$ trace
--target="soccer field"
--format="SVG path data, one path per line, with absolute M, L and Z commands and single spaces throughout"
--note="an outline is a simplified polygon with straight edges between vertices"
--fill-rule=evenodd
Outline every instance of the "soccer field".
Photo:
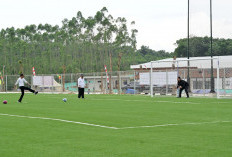
M 151 98 L 147 96 L 87 95 L 85 100 L 78 100 L 76 95 L 52 95 L 40 94 L 35 96 L 31 94 L 26 94 L 22 104 L 16 103 L 20 94 L 0 94 L 1 101 L 7 98 L 8 104 L 0 104 L 0 156 L 3 157 L 154 157 L 229 157 L 232 153 L 232 100 L 228 99 L 201 98 L 179 99 L 172 97 L 165 97 Z M 66 103 L 61 100 L 65 97 L 69 100 Z

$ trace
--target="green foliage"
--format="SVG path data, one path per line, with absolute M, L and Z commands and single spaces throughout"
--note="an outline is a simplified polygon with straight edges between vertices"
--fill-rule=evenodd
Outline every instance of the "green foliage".
M 191 37 L 190 40 L 190 57 L 205 56 L 209 56 L 211 55 L 210 42 L 210 38 L 208 37 Z M 213 55 L 215 56 L 228 55 L 232 55 L 232 39 L 223 39 L 215 38 L 217 39 L 213 39 Z M 178 57 L 187 57 L 187 39 L 185 38 L 183 39 L 181 39 L 176 42 L 177 47 L 175 50 L 174 54 Z
M 163 52 L 156 52 L 149 49 L 150 53 L 144 54 L 140 53 L 148 50 L 136 51 L 136 37 L 138 30 L 134 28 L 135 21 L 131 22 L 130 31 L 129 28 L 128 22 L 124 17 L 113 18 L 113 16 L 109 14 L 107 8 L 104 7 L 93 16 L 84 17 L 80 11 L 79 11 L 76 16 L 70 19 L 63 19 L 61 28 L 57 25 L 53 26 L 49 24 L 29 25 L 24 28 L 16 29 L 13 27 L 0 30 L 0 66 L 6 65 L 6 74 L 17 74 L 23 72 L 26 74 L 31 74 L 32 67 L 36 67 L 36 74 L 62 73 L 62 65 L 66 66 L 67 73 L 86 72 L 98 72 L 102 70 L 106 64 L 109 68 L 109 54 L 112 53 L 113 70 L 117 70 L 118 53 L 123 53 L 120 70 L 128 70 L 131 64 L 136 64 L 149 61 L 153 59 L 157 59 L 168 56 L 168 53 Z
M 165 58 L 173 57 L 173 53 L 169 53 L 163 50 L 157 51 L 153 50 L 146 46 L 141 46 L 141 49 L 137 51 L 139 52 L 139 53 L 143 55 L 146 60 L 157 60 Z

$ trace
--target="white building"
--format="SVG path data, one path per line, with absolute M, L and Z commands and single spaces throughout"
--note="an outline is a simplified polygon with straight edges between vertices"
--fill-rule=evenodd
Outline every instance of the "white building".
M 196 93 L 198 92 L 202 93 L 203 89 L 205 94 L 210 91 L 211 85 L 211 60 L 213 62 L 213 72 L 215 89 L 219 88 L 221 92 L 228 93 L 232 94 L 232 56 L 213 56 L 213 60 L 208 56 L 206 57 L 190 57 L 189 63 L 186 58 L 169 58 L 151 62 L 135 65 L 131 65 L 130 68 L 136 71 L 140 82 L 150 82 L 149 74 L 152 65 L 153 73 L 152 78 L 153 84 L 158 85 L 162 85 L 167 86 L 167 90 L 172 85 L 174 89 L 175 80 L 177 75 L 186 80 L 188 75 L 188 66 L 189 68 L 190 85 L 191 91 Z M 217 71 L 219 68 L 219 81 L 217 81 Z M 177 73 L 174 75 L 169 75 L 169 73 L 174 71 Z M 145 78 L 146 76 L 148 80 L 141 80 Z M 147 75 L 144 74 L 147 73 Z
M 152 65 L 153 68 L 172 68 L 173 66 L 174 63 L 175 65 L 175 67 L 184 68 L 188 67 L 188 62 L 185 60 L 188 58 L 176 58 L 176 60 L 175 60 L 172 58 L 166 58 L 168 59 L 157 60 L 159 61 L 154 61 Z M 190 67 L 196 67 L 200 69 L 206 69 L 211 67 L 211 57 L 207 56 L 208 57 L 189 57 L 191 58 L 189 59 L 194 61 L 190 61 Z M 214 58 L 215 58 L 213 62 L 215 69 L 217 64 L 217 58 L 219 58 L 219 67 L 222 68 L 232 68 L 232 56 L 214 56 Z M 150 69 L 151 65 L 150 61 L 149 63 L 145 63 L 136 65 L 131 65 L 130 68 L 135 70 L 136 69 L 140 69 L 142 66 L 142 69 Z

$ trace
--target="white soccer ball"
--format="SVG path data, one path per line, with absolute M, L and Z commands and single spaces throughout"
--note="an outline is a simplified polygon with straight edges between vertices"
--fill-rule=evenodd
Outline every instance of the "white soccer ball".
M 67 102 L 67 98 L 63 98 L 63 101 L 66 102 Z

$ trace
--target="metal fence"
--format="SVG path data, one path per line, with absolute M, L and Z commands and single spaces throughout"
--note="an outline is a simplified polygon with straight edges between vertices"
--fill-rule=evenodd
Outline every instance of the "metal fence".
M 84 76 L 86 85 L 85 92 L 91 94 L 139 94 L 140 86 L 138 85 L 139 81 L 135 76 L 135 71 L 121 71 L 119 72 L 108 72 L 108 75 L 104 72 L 89 73 L 85 73 Z M 76 74 L 58 74 L 38 75 L 34 76 L 30 75 L 25 75 L 25 79 L 31 84 L 33 89 L 37 90 L 44 93 L 74 93 L 78 92 L 78 88 L 77 81 L 80 76 L 80 72 Z M 19 90 L 15 88 L 15 83 L 19 77 L 18 75 L 6 75 L 1 79 L 0 86 L 0 92 L 19 92 Z
M 200 58 L 186 60 L 188 59 L 172 60 L 173 61 L 165 60 L 161 61 L 151 62 L 150 76 L 152 81 L 149 81 L 151 89 L 151 95 L 175 95 L 177 90 L 175 77 L 180 76 L 184 80 L 188 82 L 190 85 L 189 89 L 192 96 L 214 96 L 218 98 L 226 97 L 228 98 L 232 98 L 232 69 L 231 64 L 224 60 L 220 60 L 220 57 L 216 57 L 212 58 L 208 57 L 209 58 L 205 58 L 199 59 Z
M 85 73 L 84 76 L 86 84 L 85 93 L 88 94 L 136 94 L 159 95 L 169 95 L 176 96 L 177 92 L 177 84 L 176 77 L 179 76 L 183 78 L 181 79 L 187 80 L 187 67 L 183 68 L 176 68 L 172 69 L 168 68 L 164 69 L 145 69 L 143 68 L 130 71 L 108 72 L 108 76 L 105 72 Z M 33 89 L 37 90 L 43 93 L 78 93 L 78 88 L 77 81 L 81 74 L 77 73 L 78 74 L 54 74 L 31 76 L 33 75 L 26 75 L 25 78 L 27 81 L 31 83 Z M 211 68 L 190 68 L 190 90 L 192 96 L 207 96 L 210 94 L 211 76 Z M 222 96 L 232 97 L 232 68 L 219 68 L 219 76 L 217 73 L 217 68 L 213 68 L 213 72 L 215 87 L 215 93 L 219 92 L 219 95 Z M 15 83 L 19 76 L 15 75 L 6 75 L 1 79 L 0 86 L 0 92 L 19 92 L 19 89 L 15 89 Z M 152 86 L 150 80 L 153 80 Z

